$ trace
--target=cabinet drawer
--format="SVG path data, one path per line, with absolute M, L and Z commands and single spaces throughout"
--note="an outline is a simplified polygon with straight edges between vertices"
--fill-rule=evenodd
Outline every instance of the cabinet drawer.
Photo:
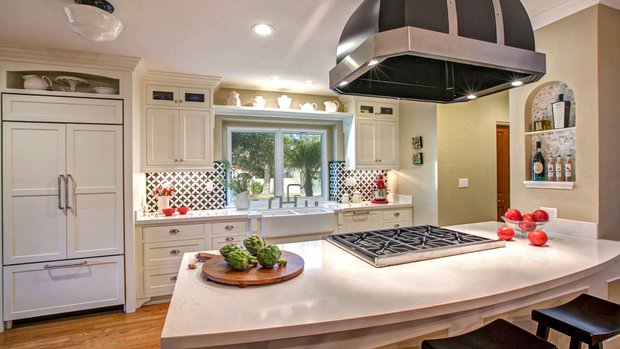
M 155 296 L 168 295 L 172 294 L 176 283 L 179 267 L 174 267 L 160 268 L 152 270 L 145 270 L 143 274 L 144 296 Z
M 395 221 L 383 222 L 382 225 L 382 229 L 388 229 L 397 228 L 408 227 L 412 225 L 412 222 L 409 220 L 402 220 L 400 221 Z
M 219 235 L 244 234 L 248 232 L 248 224 L 246 220 L 237 220 L 239 221 L 234 221 L 215 223 L 212 224 L 212 234 Z
M 124 303 L 124 271 L 123 256 L 107 257 L 17 265 L 4 267 L 3 275 L 4 283 L 4 317 L 5 321 L 52 314 L 116 305 Z
M 380 228 L 381 224 L 378 213 L 377 212 L 369 211 L 354 211 L 344 213 L 343 224 L 341 230 L 343 232 L 355 232 L 371 230 Z
M 148 243 L 144 243 L 143 254 L 143 266 L 162 265 L 174 265 L 179 266 L 184 253 L 189 252 L 201 251 L 205 249 L 203 239 L 197 239 L 193 240 L 173 241 L 164 242 Z
M 401 208 L 403 209 L 386 210 L 382 211 L 382 220 L 383 222 L 392 221 L 397 221 L 410 220 L 412 216 L 412 212 L 411 208 Z
M 151 241 L 165 240 L 196 237 L 201 237 L 205 235 L 205 224 L 197 224 L 195 225 L 169 225 L 143 228 L 143 233 L 142 240 L 146 242 Z
M 232 235 L 227 235 L 215 237 L 212 238 L 211 241 L 212 242 L 211 247 L 213 249 L 218 249 L 226 245 L 231 243 L 235 243 L 242 244 L 244 239 L 248 236 L 245 234 L 238 234 L 234 235 L 230 234 Z

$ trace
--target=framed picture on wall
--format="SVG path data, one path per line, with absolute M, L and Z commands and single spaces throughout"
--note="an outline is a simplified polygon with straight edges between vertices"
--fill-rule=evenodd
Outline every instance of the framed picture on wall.
M 424 164 L 423 163 L 423 154 L 420 152 L 414 152 L 412 158 L 412 163 L 418 165 Z
M 412 148 L 415 149 L 420 149 L 423 147 L 423 143 L 422 136 L 417 136 L 412 138 Z

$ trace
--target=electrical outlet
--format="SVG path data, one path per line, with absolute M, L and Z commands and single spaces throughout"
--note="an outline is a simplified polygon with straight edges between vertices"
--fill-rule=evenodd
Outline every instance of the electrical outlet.
M 209 191 L 213 191 L 214 187 L 214 183 L 212 181 L 208 181 L 206 184 L 206 190 Z
M 468 182 L 468 178 L 459 178 L 458 182 L 459 188 L 468 188 L 469 186 Z
M 548 214 L 550 218 L 557 218 L 558 216 L 558 209 L 556 208 L 544 207 L 540 207 L 540 209 L 544 211 Z

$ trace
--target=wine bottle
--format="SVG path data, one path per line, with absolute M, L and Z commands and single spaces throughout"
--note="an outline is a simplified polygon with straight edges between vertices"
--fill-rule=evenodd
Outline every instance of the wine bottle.
M 572 181 L 572 163 L 570 155 L 567 155 L 567 157 L 566 161 L 564 165 L 564 177 L 566 181 Z
M 560 94 L 558 100 L 552 104 L 553 125 L 555 129 L 565 128 L 569 126 L 570 102 L 564 100 L 564 95 Z
M 555 179 L 555 167 L 553 157 L 550 157 L 548 161 L 547 168 L 547 181 L 554 181 Z
M 536 152 L 532 160 L 532 181 L 545 181 L 545 161 L 541 151 L 541 143 L 539 140 L 536 144 Z
M 556 176 L 555 180 L 558 181 L 563 181 L 564 179 L 564 169 L 561 156 L 558 156 L 558 157 L 555 164 Z

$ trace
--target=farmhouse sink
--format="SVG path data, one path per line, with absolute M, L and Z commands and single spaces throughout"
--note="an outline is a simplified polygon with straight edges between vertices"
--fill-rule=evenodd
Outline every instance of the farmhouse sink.
M 313 234 L 322 233 L 332 233 L 334 230 L 335 214 L 331 210 L 323 208 L 314 207 L 310 208 L 280 209 L 263 210 L 259 212 L 262 214 L 261 225 L 261 230 L 262 236 L 266 238 L 275 237 L 286 237 Z

